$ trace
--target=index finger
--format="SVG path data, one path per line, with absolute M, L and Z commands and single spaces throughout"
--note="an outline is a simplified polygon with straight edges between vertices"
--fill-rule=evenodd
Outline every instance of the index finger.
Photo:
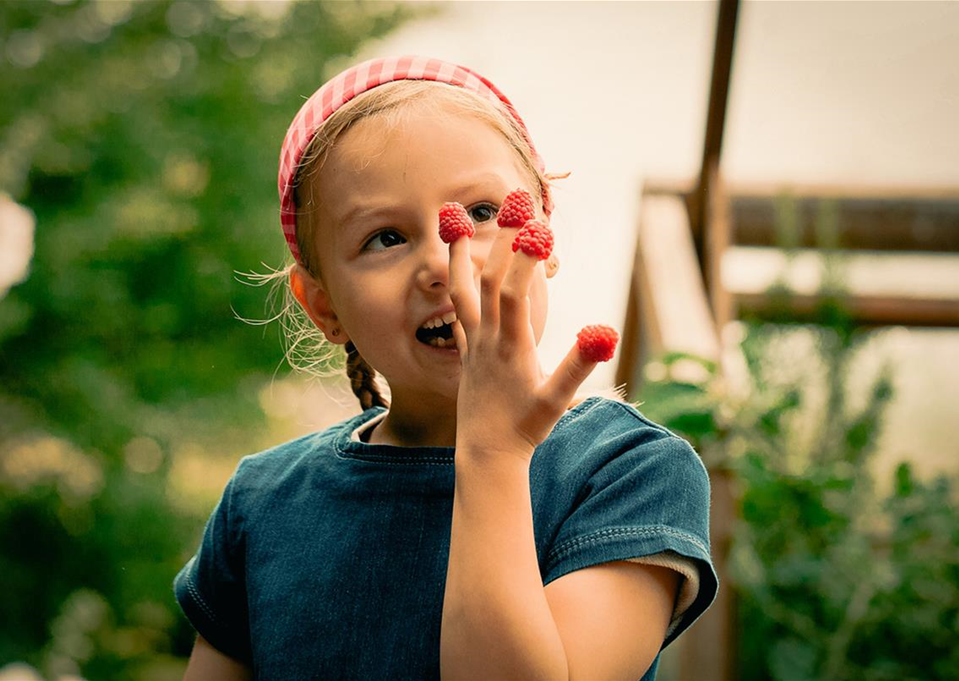
M 468 338 L 479 324 L 480 307 L 479 298 L 474 282 L 473 266 L 472 262 L 470 238 L 466 237 L 459 237 L 449 245 L 450 250 L 449 269 L 450 294 L 457 316 Z
M 482 316 L 481 321 L 486 329 L 497 329 L 500 324 L 500 296 L 502 283 L 512 260 L 512 243 L 519 229 L 505 227 L 500 229 L 491 247 L 481 275 L 481 283 L 480 287 Z
M 447 202 L 440 209 L 438 230 L 441 240 L 449 245 L 449 291 L 459 323 L 468 336 L 479 322 L 479 304 L 473 280 L 470 239 L 475 233 L 472 221 L 463 206 L 457 202 Z

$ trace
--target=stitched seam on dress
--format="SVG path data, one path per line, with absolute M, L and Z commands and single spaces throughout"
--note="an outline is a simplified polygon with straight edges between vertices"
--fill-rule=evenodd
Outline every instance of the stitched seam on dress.
M 624 411 L 635 419 L 639 420 L 646 425 L 651 427 L 659 432 L 674 438 L 685 441 L 667 428 L 666 427 L 652 421 L 645 416 L 634 407 L 630 410 L 630 405 L 618 402 L 613 403 L 617 405 Z
M 566 411 L 562 417 L 557 422 L 553 429 L 554 430 L 558 429 L 560 426 L 564 426 L 566 422 L 582 416 L 586 414 L 601 403 L 601 398 L 597 396 L 592 396 L 587 398 L 581 403 L 572 409 Z M 594 402 L 589 407 L 579 411 L 583 406 L 590 402 Z
M 340 435 L 336 434 L 332 441 L 334 452 L 337 458 L 345 460 L 362 461 L 380 464 L 393 465 L 409 465 L 413 464 L 432 465 L 452 465 L 454 462 L 453 458 L 440 458 L 435 456 L 423 457 L 410 456 L 406 457 L 382 456 L 371 454 L 350 454 L 341 446 Z M 349 426 L 347 421 L 337 425 L 347 431 L 347 443 L 351 443 L 350 434 L 356 429 Z M 364 427 L 375 417 L 375 415 L 357 427 Z M 364 443 L 358 443 L 367 446 L 375 446 Z
M 339 441 L 339 437 L 335 437 L 334 448 L 338 458 L 371 462 L 380 464 L 395 465 L 423 464 L 428 465 L 454 465 L 454 459 L 431 457 L 381 457 L 374 455 L 351 454 L 345 451 Z M 594 396 L 588 398 L 572 410 L 567 411 L 554 426 L 554 430 L 568 421 L 586 414 L 601 403 L 601 398 Z M 363 424 L 357 427 L 366 427 L 375 416 Z M 592 401 L 588 408 L 578 411 L 581 407 Z M 348 432 L 352 433 L 355 429 L 344 425 Z
M 348 454 L 337 447 L 338 453 L 345 454 L 341 458 L 352 460 L 356 460 L 388 465 L 409 465 L 413 464 L 436 465 L 451 465 L 455 462 L 452 460 L 425 457 L 421 458 L 417 457 L 386 457 L 382 458 L 374 456 L 366 455 Z
M 340 446 L 339 442 L 334 442 L 334 449 L 338 458 L 349 460 L 354 460 L 371 462 L 380 464 L 395 465 L 423 464 L 428 465 L 451 465 L 455 462 L 451 459 L 432 457 L 381 457 L 374 455 L 369 455 L 351 454 L 347 452 Z
M 205 602 L 196 588 L 191 577 L 187 574 L 185 576 L 188 590 L 202 610 L 210 619 L 214 624 L 221 624 L 210 607 Z
M 549 559 L 552 563 L 581 546 L 597 542 L 609 537 L 626 536 L 646 536 L 664 534 L 691 542 L 708 556 L 709 552 L 703 543 L 692 535 L 678 531 L 666 526 L 655 526 L 640 528 L 613 528 L 598 531 L 586 536 L 574 538 L 559 545 L 551 552 Z

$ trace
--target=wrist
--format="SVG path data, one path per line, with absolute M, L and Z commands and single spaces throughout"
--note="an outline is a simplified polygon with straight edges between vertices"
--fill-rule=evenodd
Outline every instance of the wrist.
M 487 443 L 478 443 L 457 439 L 455 450 L 455 464 L 457 472 L 469 472 L 476 471 L 487 475 L 501 473 L 507 474 L 521 471 L 528 474 L 531 461 L 535 448 L 530 445 L 491 445 Z

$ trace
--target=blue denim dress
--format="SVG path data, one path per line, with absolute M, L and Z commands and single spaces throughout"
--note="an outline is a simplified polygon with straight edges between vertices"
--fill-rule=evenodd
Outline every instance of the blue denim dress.
M 409 448 L 370 444 L 351 438 L 352 432 L 385 410 L 375 407 L 328 429 L 242 459 L 206 526 L 199 550 L 174 579 L 175 596 L 194 628 L 218 650 L 250 666 L 258 679 L 282 680 L 325 679 L 438 679 L 441 618 L 449 550 L 454 482 L 454 448 Z M 717 581 L 708 546 L 709 483 L 700 459 L 687 442 L 646 419 L 630 405 L 593 396 L 567 412 L 535 452 L 529 469 L 536 549 L 544 585 L 570 572 L 605 562 L 657 555 L 676 556 L 692 568 L 698 586 L 670 627 L 663 648 L 704 612 L 716 595 Z M 643 679 L 655 677 L 656 663 Z

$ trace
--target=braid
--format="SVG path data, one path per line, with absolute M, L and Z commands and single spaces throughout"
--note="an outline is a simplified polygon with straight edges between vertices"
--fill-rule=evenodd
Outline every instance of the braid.
M 351 387 L 354 393 L 358 398 L 364 411 L 376 406 L 388 408 L 388 404 L 380 394 L 375 384 L 375 371 L 360 355 L 352 341 L 348 341 L 345 345 L 347 353 L 347 374 L 350 379 Z

